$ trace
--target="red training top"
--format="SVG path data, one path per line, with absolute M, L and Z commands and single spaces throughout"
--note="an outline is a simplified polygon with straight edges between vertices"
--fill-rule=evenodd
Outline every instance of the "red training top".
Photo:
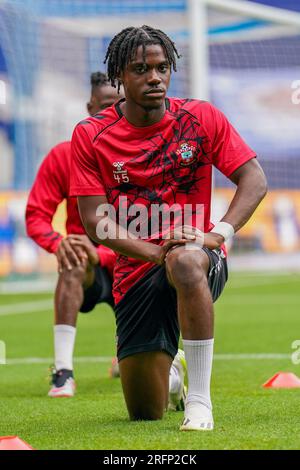
M 210 222 L 212 166 L 216 167 L 228 178 L 237 168 L 257 155 L 249 148 L 223 114 L 208 102 L 170 98 L 166 102 L 166 112 L 160 121 L 152 125 L 144 127 L 137 127 L 130 124 L 122 113 L 119 102 L 98 114 L 79 123 L 74 131 L 72 141 L 72 165 L 70 195 L 75 196 L 88 196 L 105 195 L 108 201 L 116 210 L 121 208 L 119 197 L 127 197 L 126 205 L 143 204 L 150 211 L 154 205 L 167 204 L 171 206 L 176 203 L 181 207 L 189 203 L 191 210 L 191 218 L 189 224 L 195 226 L 196 205 L 202 205 L 202 222 L 200 228 L 206 232 L 210 231 L 213 226 Z M 115 303 L 119 302 L 128 289 L 152 267 L 151 263 L 118 255 L 114 273 L 114 291 Z M 141 237 L 154 243 L 162 243 L 163 228 L 159 227 L 157 236 Z M 151 224 L 152 219 L 149 217 L 141 226 Z M 133 218 L 127 217 L 127 226 Z
M 52 220 L 58 206 L 65 198 L 67 202 L 67 209 L 66 232 L 69 234 L 85 234 L 85 230 L 82 224 L 78 210 L 76 197 L 69 197 L 71 154 L 71 142 L 64 142 L 54 147 L 45 158 L 40 167 L 29 195 L 26 211 L 26 226 L 28 235 L 40 246 L 51 253 L 55 253 L 63 236 L 59 233 L 54 231 L 52 224 Z M 103 245 L 99 245 L 97 249 L 100 261 L 100 265 L 107 268 L 112 275 L 116 257 L 115 253 L 111 250 Z

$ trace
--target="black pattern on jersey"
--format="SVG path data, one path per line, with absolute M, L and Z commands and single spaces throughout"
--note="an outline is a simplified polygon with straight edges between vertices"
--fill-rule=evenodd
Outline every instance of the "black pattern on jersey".
M 108 201 L 118 207 L 117 201 L 120 195 L 127 196 L 128 207 L 138 202 L 147 206 L 149 210 L 151 204 L 160 204 L 167 203 L 171 205 L 176 203 L 176 195 L 181 193 L 186 195 L 196 193 L 203 178 L 197 170 L 201 167 L 211 164 L 210 144 L 205 133 L 196 117 L 183 108 L 173 113 L 174 123 L 170 137 L 166 137 L 163 133 L 159 132 L 147 140 L 147 146 L 141 145 L 140 152 L 131 161 L 136 169 L 140 165 L 142 175 L 145 171 L 150 170 L 147 174 L 147 186 L 135 183 L 130 174 L 130 182 L 121 184 L 107 188 Z M 114 290 L 122 295 L 122 290 L 119 285 L 132 269 L 134 264 L 139 265 L 140 260 L 133 260 L 128 267 L 128 258 L 121 255 L 117 259 L 118 269 L 118 279 L 115 279 Z M 193 147 L 197 158 L 188 166 L 184 168 L 179 164 L 180 156 L 177 151 L 182 143 L 187 143 Z M 147 222 L 149 230 L 151 225 L 149 217 Z M 133 218 L 129 217 L 126 224 L 129 224 Z
M 173 134 L 168 140 L 160 132 L 147 139 L 148 145 L 146 149 L 142 147 L 139 154 L 131 160 L 137 165 L 141 165 L 141 173 L 150 168 L 151 172 L 149 179 L 149 186 L 147 187 L 132 183 L 122 183 L 116 186 L 108 188 L 108 198 L 111 203 L 115 203 L 120 194 L 126 194 L 131 205 L 138 199 L 142 199 L 145 204 L 151 204 L 155 203 L 160 204 L 167 202 L 170 204 L 176 202 L 176 193 L 190 194 L 197 191 L 197 184 L 203 177 L 196 175 L 197 169 L 211 163 L 210 145 L 204 132 L 201 132 L 201 127 L 196 117 L 191 114 L 182 108 L 176 113 L 174 113 L 175 121 L 173 128 Z M 176 152 L 180 144 L 185 142 L 194 146 L 197 157 L 191 165 L 184 169 L 178 164 L 179 156 Z M 160 183 L 157 185 L 155 181 L 157 176 L 160 176 Z M 173 201 L 170 201 L 169 194 L 171 190 L 173 197 Z M 168 200 L 164 197 L 168 193 Z

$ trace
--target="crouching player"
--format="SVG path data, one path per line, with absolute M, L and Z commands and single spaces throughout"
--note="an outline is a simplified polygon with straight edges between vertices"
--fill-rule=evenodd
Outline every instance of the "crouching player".
M 76 197 L 69 197 L 71 153 L 71 142 L 63 142 L 52 148 L 41 164 L 29 196 L 26 212 L 26 225 L 28 235 L 41 247 L 56 256 L 58 265 L 58 280 L 55 292 L 54 344 L 55 366 L 52 377 L 52 385 L 48 395 L 52 397 L 72 397 L 75 392 L 75 385 L 73 373 L 73 355 L 76 333 L 76 326 L 78 311 L 85 313 L 90 312 L 98 302 L 108 302 L 113 308 L 114 302 L 112 296 L 112 275 L 116 257 L 113 251 L 101 245 L 94 245 L 87 236 L 79 215 Z M 94 115 L 99 111 L 112 105 L 121 96 L 108 82 L 105 74 L 98 72 L 91 74 L 91 95 L 87 108 L 90 115 Z M 52 220 L 58 205 L 66 199 L 67 210 L 66 231 L 68 236 L 64 237 L 55 231 L 52 225 Z M 82 242 L 80 247 L 71 244 L 75 240 Z
M 103 112 L 101 121 L 91 117 L 76 127 L 72 140 L 71 194 L 77 198 L 84 225 L 90 237 L 119 253 L 114 273 L 114 292 L 118 342 L 118 355 L 122 384 L 130 419 L 162 419 L 168 394 L 169 370 L 177 351 L 180 326 L 187 364 L 188 380 L 188 393 L 185 405 L 185 417 L 180 429 L 184 431 L 211 431 L 214 425 L 210 392 L 214 339 L 213 303 L 221 293 L 227 279 L 227 266 L 223 243 L 246 223 L 266 193 L 266 181 L 254 151 L 249 148 L 223 114 L 211 104 L 202 101 L 166 97 L 172 70 L 176 71 L 177 48 L 171 39 L 161 31 L 145 25 L 139 28 L 128 27 L 113 38 L 107 50 L 108 76 L 112 84 L 123 85 L 126 98 Z M 170 208 L 176 206 L 192 215 L 190 236 L 165 241 L 160 227 L 149 236 L 129 236 L 128 229 L 138 208 L 145 218 L 139 221 L 139 226 L 151 227 L 153 221 L 152 210 L 161 205 Z M 224 217 L 214 228 L 210 221 L 212 166 L 217 168 L 237 186 L 236 192 Z M 125 199 L 128 204 L 128 218 L 113 218 L 99 212 L 104 208 L 118 215 L 123 208 Z M 203 238 L 200 246 L 193 232 L 195 227 L 201 229 Z M 199 225 L 195 216 L 202 207 L 202 216 Z M 193 250 L 185 249 L 188 244 L 194 243 Z M 105 234 L 101 227 L 109 227 Z

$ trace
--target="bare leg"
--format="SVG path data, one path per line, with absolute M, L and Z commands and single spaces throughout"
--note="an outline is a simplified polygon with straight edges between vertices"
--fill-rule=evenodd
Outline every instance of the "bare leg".
M 186 403 L 185 418 L 180 430 L 209 430 L 213 429 L 212 407 L 210 397 L 210 385 L 213 351 L 213 303 L 207 279 L 209 264 L 208 255 L 203 251 L 189 250 L 179 247 L 170 252 L 166 261 L 166 268 L 169 281 L 176 288 L 178 304 L 178 313 L 187 365 L 189 385 Z
M 120 361 L 120 371 L 123 390 L 128 411 L 131 420 L 157 420 L 162 418 L 163 414 L 167 407 L 169 388 L 169 374 L 172 358 L 166 353 L 162 351 L 157 351 L 153 352 L 146 352 L 133 355 L 126 358 Z
M 94 278 L 94 268 L 90 265 L 83 264 L 70 270 L 71 271 L 64 270 L 59 276 L 55 294 L 55 324 L 59 325 L 63 324 L 75 327 L 77 319 L 78 312 L 83 302 L 84 290 L 93 284 Z
M 73 371 L 73 353 L 76 335 L 76 325 L 78 313 L 83 301 L 84 289 L 88 287 L 93 283 L 94 277 L 94 267 L 86 263 L 78 267 L 74 267 L 69 271 L 65 270 L 59 276 L 58 282 L 55 293 L 55 315 L 54 338 L 55 362 L 55 367 L 56 371 L 64 370 Z

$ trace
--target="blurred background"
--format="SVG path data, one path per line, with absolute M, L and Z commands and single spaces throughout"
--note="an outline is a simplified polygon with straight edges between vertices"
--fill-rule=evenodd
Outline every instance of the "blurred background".
M 233 270 L 300 270 L 300 2 L 296 0 L 235 1 L 229 0 L 87 0 L 0 0 L 0 287 L 5 291 L 17 281 L 37 279 L 32 286 L 36 289 L 53 278 L 56 268 L 55 259 L 40 249 L 25 235 L 24 214 L 27 195 L 41 161 L 51 148 L 58 143 L 70 139 L 75 124 L 86 116 L 86 105 L 90 92 L 89 79 L 90 73 L 99 70 L 104 71 L 103 58 L 110 39 L 125 26 L 147 24 L 163 29 L 175 42 L 182 55 L 169 92 L 169 96 L 207 98 L 223 111 L 247 142 L 256 152 L 268 178 L 269 194 L 249 223 L 236 235 L 230 248 L 230 263 Z M 235 189 L 226 178 L 216 171 L 214 180 L 213 221 L 222 218 Z M 58 209 L 55 223 L 57 230 L 64 231 L 64 206 Z

